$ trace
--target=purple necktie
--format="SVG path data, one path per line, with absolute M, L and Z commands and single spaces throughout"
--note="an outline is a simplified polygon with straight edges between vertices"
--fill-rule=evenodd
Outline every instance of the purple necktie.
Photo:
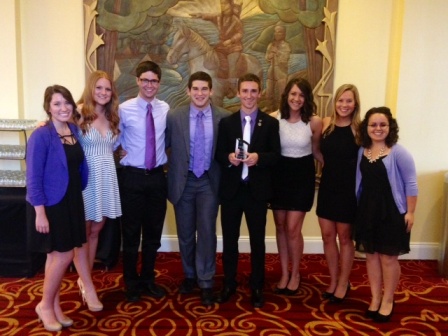
M 205 135 L 203 118 L 204 114 L 201 110 L 196 117 L 196 124 L 194 142 L 193 165 L 193 172 L 195 176 L 199 178 L 203 175 L 205 170 L 204 167 L 205 161 L 204 163 L 205 155 Z
M 152 113 L 152 105 L 148 103 L 147 107 L 146 124 L 146 137 L 145 160 L 145 167 L 148 169 L 153 169 L 156 164 L 156 153 L 155 132 L 155 128 L 154 121 Z

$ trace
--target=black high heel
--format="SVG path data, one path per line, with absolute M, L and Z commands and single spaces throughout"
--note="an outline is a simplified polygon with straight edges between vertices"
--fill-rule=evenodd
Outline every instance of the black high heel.
M 323 292 L 321 296 L 323 300 L 331 299 L 334 295 L 334 292 L 331 293 L 326 291 L 324 292 Z
M 374 321 L 378 323 L 385 323 L 389 322 L 393 314 L 394 308 L 395 303 L 393 302 L 392 308 L 391 312 L 387 315 L 383 315 L 379 313 L 379 309 L 378 311 L 375 317 L 374 316 Z
M 282 288 L 278 288 L 280 287 L 275 286 L 274 293 L 275 294 L 281 295 L 284 294 L 284 293 L 286 289 L 286 287 Z
M 330 302 L 333 303 L 341 303 L 345 300 L 347 296 L 349 291 L 350 291 L 351 287 L 350 283 L 348 283 L 345 295 L 341 298 L 334 295 L 330 298 Z
M 289 296 L 293 296 L 297 294 L 300 286 L 301 280 L 301 278 L 299 278 L 299 282 L 296 289 L 293 290 L 286 287 L 283 293 L 284 295 Z
M 378 311 L 379 309 L 375 311 L 374 311 L 367 309 L 365 313 L 365 317 L 371 319 L 375 319 L 378 313 Z

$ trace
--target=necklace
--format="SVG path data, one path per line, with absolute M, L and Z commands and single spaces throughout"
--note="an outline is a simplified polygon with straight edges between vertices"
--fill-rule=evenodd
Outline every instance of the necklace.
M 372 158 L 372 153 L 371 148 L 367 149 L 367 158 L 370 164 L 378 160 L 384 154 L 386 146 L 383 146 L 380 150 L 378 154 L 375 158 Z

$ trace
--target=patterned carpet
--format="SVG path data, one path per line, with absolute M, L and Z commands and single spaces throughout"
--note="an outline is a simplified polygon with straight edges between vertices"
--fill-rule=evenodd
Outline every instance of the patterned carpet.
M 143 298 L 140 303 L 127 303 L 124 298 L 121 262 L 109 271 L 98 269 L 93 272 L 95 284 L 105 308 L 102 312 L 92 313 L 82 303 L 75 283 L 77 274 L 69 271 L 64 279 L 61 299 L 64 311 L 75 321 L 73 326 L 56 333 L 47 332 L 37 320 L 34 309 L 41 296 L 43 275 L 40 271 L 35 277 L 16 279 L 0 278 L 0 335 L 105 335 L 109 336 L 148 335 L 270 335 L 326 335 L 448 335 L 448 280 L 437 275 L 437 261 L 401 261 L 402 277 L 395 298 L 395 312 L 389 324 L 377 324 L 363 317 L 370 298 L 364 259 L 355 261 L 351 278 L 352 288 L 347 299 L 341 304 L 332 304 L 319 298 L 329 280 L 323 255 L 305 255 L 301 264 L 302 281 L 298 294 L 292 298 L 273 294 L 272 290 L 281 273 L 277 254 L 266 255 L 266 305 L 261 309 L 253 309 L 250 303 L 250 291 L 248 287 L 248 278 L 250 259 L 247 254 L 240 255 L 238 292 L 228 303 L 215 305 L 207 309 L 201 306 L 198 294 L 180 295 L 177 289 L 183 278 L 179 253 L 160 253 L 157 265 L 157 282 L 169 292 L 164 299 Z M 216 287 L 218 291 L 222 280 L 221 256 L 219 254 Z

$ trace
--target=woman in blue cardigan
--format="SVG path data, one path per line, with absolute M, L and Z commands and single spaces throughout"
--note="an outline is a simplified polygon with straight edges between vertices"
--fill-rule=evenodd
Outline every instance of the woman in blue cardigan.
M 70 92 L 64 86 L 54 85 L 46 89 L 44 97 L 44 108 L 50 119 L 45 126 L 37 129 L 31 135 L 27 150 L 27 200 L 31 206 L 30 209 L 35 217 L 35 221 L 31 223 L 29 242 L 30 250 L 40 252 L 47 253 L 42 299 L 35 309 L 39 319 L 48 331 L 57 331 L 74 323 L 66 316 L 61 309 L 59 296 L 62 279 L 67 268 L 73 259 L 78 272 L 83 279 L 90 301 L 97 307 L 103 309 L 99 301 L 90 276 L 90 268 L 85 254 L 74 253 L 75 248 L 85 248 L 86 238 L 86 231 L 82 190 L 86 186 L 88 173 L 83 151 L 78 141 L 77 132 L 77 127 L 71 123 L 73 114 L 76 109 L 76 105 Z
M 360 149 L 358 155 L 356 178 L 356 190 L 358 201 L 358 208 L 355 223 L 355 231 L 356 251 L 366 252 L 366 266 L 371 289 L 372 297 L 366 316 L 377 322 L 388 322 L 393 314 L 394 304 L 394 292 L 397 287 L 401 273 L 398 256 L 410 252 L 410 234 L 414 221 L 414 213 L 416 205 L 418 192 L 415 165 L 412 157 L 406 149 L 397 143 L 398 137 L 398 126 L 388 107 L 370 108 L 360 126 L 359 137 Z

